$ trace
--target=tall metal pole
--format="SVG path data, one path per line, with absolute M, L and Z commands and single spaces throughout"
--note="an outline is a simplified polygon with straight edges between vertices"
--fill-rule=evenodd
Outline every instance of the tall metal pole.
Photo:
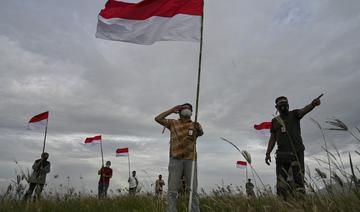
M 48 122 L 49 116 L 46 122 L 45 132 L 44 136 L 44 140 L 43 144 L 42 153 L 46 152 L 45 151 L 45 147 L 47 134 Z
M 202 0 L 201 15 L 201 19 L 200 38 L 199 59 L 198 69 L 197 86 L 196 100 L 195 115 L 195 122 L 199 121 L 198 120 L 198 110 L 199 106 L 200 88 L 201 71 L 202 57 L 203 37 L 203 32 L 204 12 L 204 0 Z M 196 138 L 194 135 L 194 143 L 195 141 L 194 148 L 191 174 L 190 190 L 188 206 L 188 211 L 191 212 L 192 199 L 193 195 L 194 177 L 196 162 L 197 158 L 196 157 Z

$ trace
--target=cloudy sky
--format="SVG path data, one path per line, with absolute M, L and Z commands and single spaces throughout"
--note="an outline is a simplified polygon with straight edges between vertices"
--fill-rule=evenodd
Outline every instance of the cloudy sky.
M 127 158 L 115 158 L 115 148 L 130 147 L 131 168 L 136 170 L 145 190 L 149 190 L 157 175 L 162 174 L 167 179 L 169 132 L 162 133 L 162 127 L 153 121 L 157 114 L 178 104 L 189 102 L 195 104 L 196 81 L 199 47 L 197 43 L 185 42 L 158 42 L 150 46 L 100 40 L 95 38 L 98 11 L 105 5 L 105 0 L 56 1 L 52 0 L 1 0 L 0 16 L 0 189 L 4 189 L 15 175 L 15 159 L 23 169 L 30 168 L 34 160 L 38 158 L 42 150 L 43 131 L 27 131 L 26 127 L 28 120 L 35 114 L 49 110 L 50 116 L 46 150 L 50 153 L 52 168 L 48 181 L 48 189 L 66 183 L 66 176 L 70 177 L 70 184 L 80 189 L 95 189 L 98 181 L 97 171 L 101 164 L 99 146 L 84 146 L 84 137 L 102 134 L 105 160 L 111 160 L 114 173 L 110 188 L 115 189 L 127 186 Z M 265 165 L 264 160 L 268 137 L 255 132 L 252 127 L 255 123 L 270 120 L 275 112 L 274 99 L 281 95 L 289 96 L 290 108 L 301 108 L 323 92 L 322 105 L 302 120 L 303 139 L 306 147 L 306 161 L 312 170 L 319 166 L 313 158 L 322 158 L 325 154 L 320 132 L 307 117 L 313 117 L 325 126 L 325 120 L 334 117 L 341 119 L 351 128 L 360 126 L 360 82 L 360 2 L 356 0 L 281 0 L 263 1 L 241 0 L 205 1 L 204 43 L 199 119 L 206 133 L 198 141 L 199 186 L 208 190 L 222 184 L 244 185 L 246 172 L 235 168 L 235 161 L 243 159 L 233 147 L 218 138 L 225 136 L 241 148 L 249 151 L 253 159 L 253 165 L 265 183 L 274 186 L 275 182 L 275 164 Z M 360 147 L 346 132 L 326 132 L 327 139 L 335 145 L 347 159 L 347 152 Z M 355 163 L 360 165 L 360 159 L 355 157 Z M 58 174 L 59 179 L 52 178 Z

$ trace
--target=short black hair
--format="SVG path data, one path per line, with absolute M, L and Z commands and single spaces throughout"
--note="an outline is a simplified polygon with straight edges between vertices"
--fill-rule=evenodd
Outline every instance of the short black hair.
M 277 97 L 275 100 L 275 104 L 277 104 L 281 99 L 285 99 L 288 100 L 286 96 L 279 96 L 281 97 Z
M 181 106 L 189 106 L 191 111 L 193 111 L 193 108 L 191 104 L 189 103 L 185 103 Z

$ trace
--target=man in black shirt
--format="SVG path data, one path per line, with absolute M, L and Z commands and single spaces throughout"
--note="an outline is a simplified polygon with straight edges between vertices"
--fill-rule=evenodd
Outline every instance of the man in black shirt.
M 280 115 L 272 119 L 271 128 L 270 130 L 271 134 L 269 141 L 265 159 L 266 164 L 270 165 L 271 159 L 270 152 L 271 154 L 276 142 L 278 147 L 276 155 L 277 194 L 284 199 L 286 199 L 289 193 L 296 191 L 301 193 L 305 193 L 304 178 L 304 152 L 305 148 L 301 137 L 300 120 L 308 113 L 321 104 L 320 99 L 322 95 L 315 99 L 308 105 L 303 108 L 290 111 L 287 97 L 283 96 L 276 98 L 275 102 L 277 110 L 279 111 Z

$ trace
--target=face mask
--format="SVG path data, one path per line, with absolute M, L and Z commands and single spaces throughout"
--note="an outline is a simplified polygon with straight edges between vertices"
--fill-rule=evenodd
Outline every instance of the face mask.
M 187 118 L 191 117 L 192 113 L 193 112 L 189 109 L 183 109 L 182 111 L 181 109 L 180 115 L 184 117 L 189 117 Z
M 289 105 L 282 105 L 278 107 L 279 112 L 285 113 L 288 112 L 289 108 Z

